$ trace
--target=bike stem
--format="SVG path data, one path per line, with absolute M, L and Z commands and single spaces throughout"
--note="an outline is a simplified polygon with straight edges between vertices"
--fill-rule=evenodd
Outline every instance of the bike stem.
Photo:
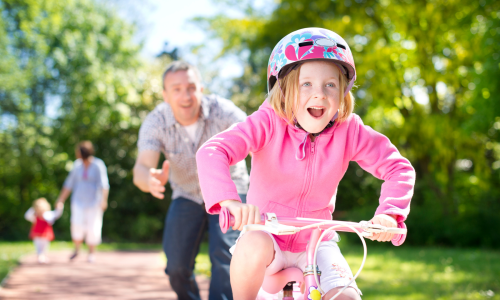
M 309 243 L 308 243 L 306 251 L 307 259 L 307 264 L 306 268 L 304 272 L 305 286 L 305 296 L 310 295 L 309 299 L 316 300 L 321 300 L 321 295 L 318 289 L 314 276 L 314 268 L 319 269 L 314 260 L 315 249 L 317 244 L 321 242 L 319 239 L 321 234 L 321 228 L 314 228 L 311 234 Z M 321 276 L 321 271 L 317 270 L 318 278 L 320 274 Z M 311 287 L 314 287 L 314 290 L 310 290 Z M 319 283 L 319 277 L 318 280 Z

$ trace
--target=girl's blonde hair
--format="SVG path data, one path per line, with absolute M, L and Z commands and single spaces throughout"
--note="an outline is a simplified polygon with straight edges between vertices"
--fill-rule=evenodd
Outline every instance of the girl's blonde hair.
M 49 211 L 51 210 L 51 206 L 49 202 L 45 199 L 47 198 L 40 198 L 33 201 L 33 207 L 37 215 L 40 215 L 47 211 Z
M 292 125 L 295 121 L 295 117 L 293 113 L 293 110 L 298 108 L 298 86 L 301 64 L 299 66 L 289 72 L 284 78 L 278 79 L 280 81 L 275 83 L 269 94 L 269 101 L 272 108 L 278 115 L 286 120 Z M 338 117 L 336 120 L 340 123 L 344 122 L 350 115 L 353 111 L 354 103 L 354 97 L 350 91 L 344 98 L 344 92 L 349 80 L 345 76 L 339 68 L 340 78 L 340 101 Z

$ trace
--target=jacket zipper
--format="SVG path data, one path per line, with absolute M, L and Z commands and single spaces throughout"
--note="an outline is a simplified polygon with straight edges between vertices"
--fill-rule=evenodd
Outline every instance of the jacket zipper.
M 306 171 L 306 182 L 305 187 L 299 199 L 299 202 L 296 214 L 296 217 L 300 214 L 303 208 L 303 205 L 304 199 L 307 195 L 310 188 L 311 182 L 312 184 L 311 175 L 314 163 L 314 159 L 313 155 L 315 152 L 315 142 L 311 141 L 311 154 L 308 158 L 308 163 Z M 289 241 L 288 248 L 287 246 L 288 251 L 292 251 L 292 246 L 297 238 L 297 234 L 294 234 Z M 315 140 L 316 140 L 320 137 L 318 136 L 317 136 Z

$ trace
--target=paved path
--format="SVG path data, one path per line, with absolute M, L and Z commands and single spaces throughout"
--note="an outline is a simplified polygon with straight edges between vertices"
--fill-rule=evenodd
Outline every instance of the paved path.
M 169 284 L 168 278 L 164 273 L 164 261 L 161 253 L 157 252 L 98 252 L 96 258 L 96 263 L 86 263 L 86 255 L 82 255 L 73 262 L 67 261 L 70 253 L 61 251 L 49 253 L 50 264 L 44 265 L 38 264 L 34 255 L 30 255 L 23 258 L 20 265 L 9 276 L 4 287 L 0 289 L 0 299 L 45 299 L 49 300 L 74 299 L 177 299 Z M 203 300 L 208 299 L 208 291 L 209 279 L 200 275 L 197 279 Z

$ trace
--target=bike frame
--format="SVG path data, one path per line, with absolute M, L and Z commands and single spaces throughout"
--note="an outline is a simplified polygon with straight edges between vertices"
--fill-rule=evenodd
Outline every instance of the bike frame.
M 303 280 L 305 287 L 303 299 L 320 300 L 324 293 L 321 289 L 320 284 L 320 277 L 318 273 L 318 267 L 316 263 L 316 252 L 323 237 L 328 232 L 332 230 L 347 232 L 354 232 L 359 236 L 363 244 L 364 250 L 364 257 L 359 270 L 352 279 L 350 283 L 337 293 L 332 299 L 334 299 L 354 281 L 362 270 L 366 257 L 366 245 L 363 237 L 368 237 L 375 233 L 387 232 L 395 234 L 391 242 L 397 247 L 404 242 L 407 231 L 404 223 L 399 223 L 397 228 L 387 228 L 383 226 L 364 221 L 358 223 L 354 222 L 287 217 L 279 217 L 272 213 L 261 214 L 261 224 L 245 225 L 243 232 L 250 230 L 263 230 L 278 235 L 285 235 L 294 234 L 305 229 L 313 229 L 306 249 L 307 265 L 303 275 Z M 226 207 L 222 207 L 219 217 L 219 221 L 222 233 L 226 233 L 229 228 L 234 225 L 234 218 Z M 293 296 L 288 293 L 284 296 L 283 300 L 294 300 Z

